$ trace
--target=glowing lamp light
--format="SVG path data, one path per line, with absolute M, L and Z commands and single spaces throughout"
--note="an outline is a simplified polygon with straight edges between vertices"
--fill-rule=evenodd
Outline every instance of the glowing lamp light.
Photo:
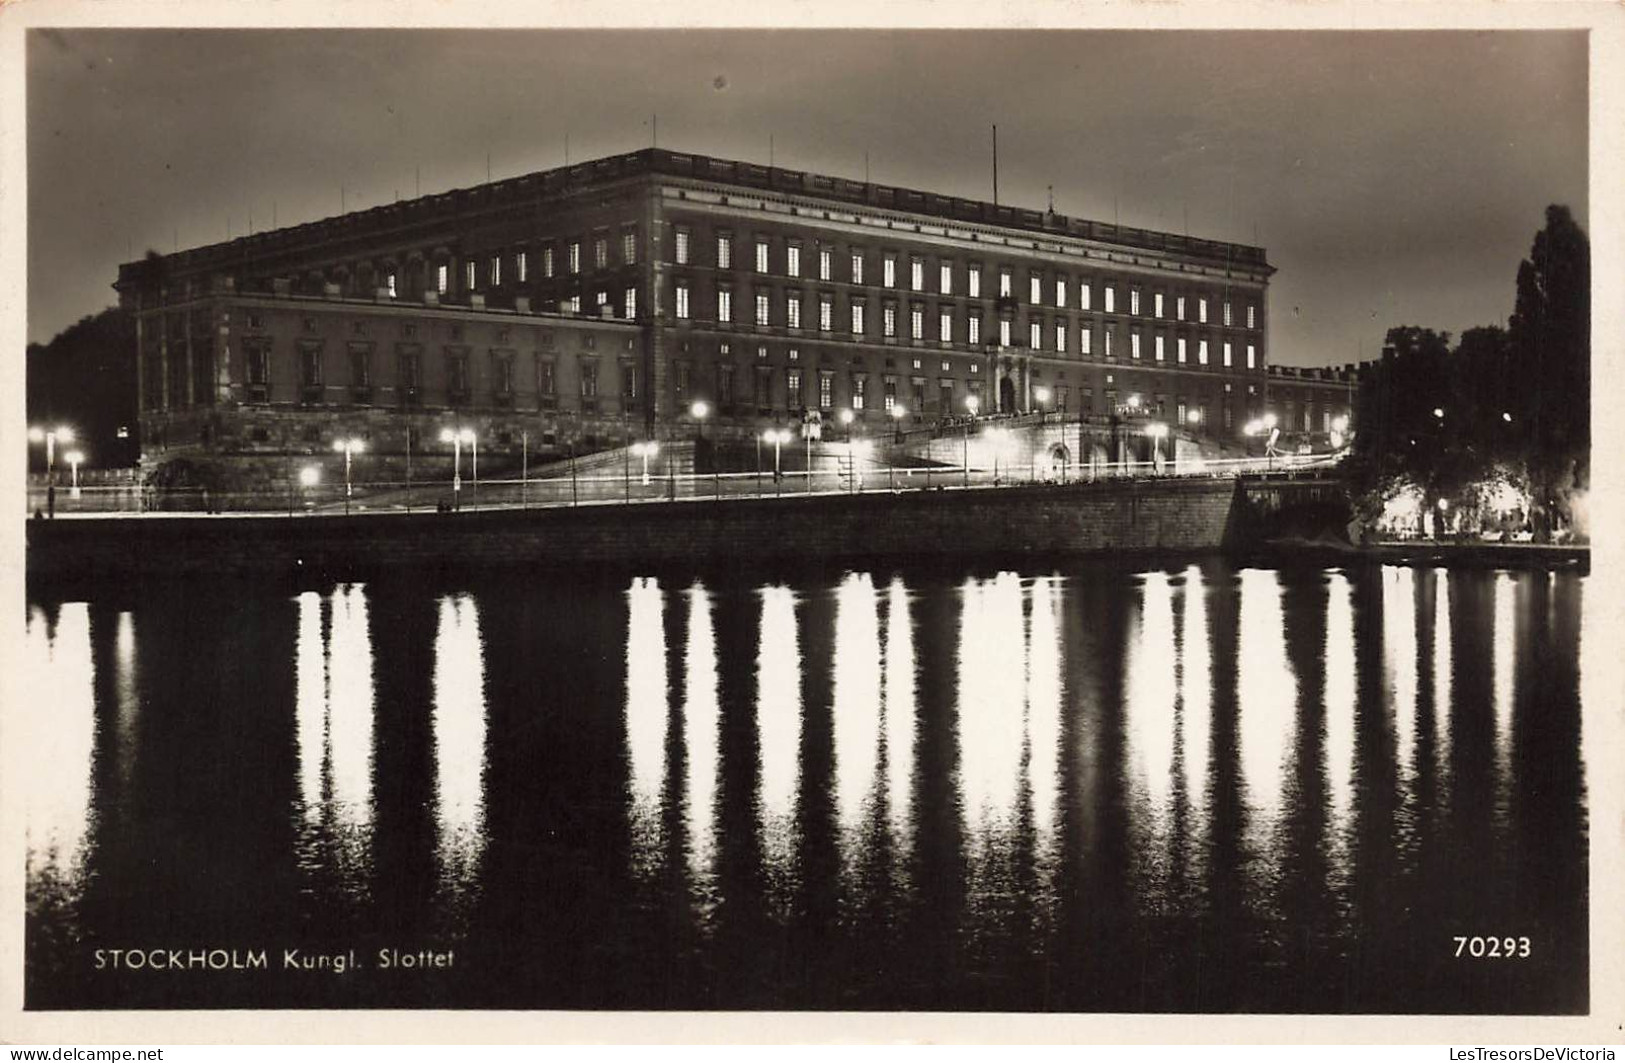
M 1201 420 L 1201 413 L 1199 409 L 1193 409 L 1188 412 L 1187 417 L 1188 423 L 1195 425 L 1199 424 Z
M 901 404 L 894 404 L 890 409 L 890 415 L 895 419 L 901 419 L 906 416 L 907 411 Z
M 316 466 L 305 466 L 300 471 L 299 476 L 299 480 L 302 486 L 307 487 L 315 486 L 320 480 L 320 469 Z
M 691 415 L 696 419 L 703 419 L 709 414 L 709 404 L 702 400 L 697 400 L 691 405 L 690 410 Z
M 1035 400 L 1041 404 L 1046 404 L 1050 401 L 1051 395 L 1050 389 L 1046 387 L 1040 386 L 1035 389 L 1034 394 Z
M 853 410 L 849 408 L 844 408 L 839 411 L 838 417 L 842 425 L 849 425 L 853 422 L 855 415 Z
M 1144 434 L 1149 437 L 1157 439 L 1164 438 L 1168 433 L 1168 425 L 1158 422 L 1145 425 Z
M 1127 406 L 1131 409 L 1137 409 L 1140 407 L 1141 401 L 1139 394 L 1130 394 L 1127 399 Z
M 1264 428 L 1273 429 L 1277 426 L 1278 422 L 1277 416 L 1273 412 L 1264 414 L 1262 422 Z
M 965 405 L 968 410 L 973 416 L 977 414 L 980 404 L 979 397 L 973 394 L 965 396 Z

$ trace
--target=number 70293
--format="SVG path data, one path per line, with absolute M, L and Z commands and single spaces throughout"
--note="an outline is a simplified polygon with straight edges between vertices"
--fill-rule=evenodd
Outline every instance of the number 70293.
M 1461 936 L 1454 936 L 1456 958 L 1467 956 L 1473 958 L 1525 958 L 1531 954 L 1531 943 L 1527 936 L 1514 937 L 1510 936 L 1505 937 Z

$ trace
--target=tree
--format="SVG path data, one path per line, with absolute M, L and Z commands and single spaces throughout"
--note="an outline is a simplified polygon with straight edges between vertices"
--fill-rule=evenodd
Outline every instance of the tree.
M 1509 322 L 1509 345 L 1523 385 L 1515 394 L 1513 416 L 1525 429 L 1528 465 L 1534 497 L 1537 537 L 1549 536 L 1553 516 L 1569 512 L 1574 492 L 1589 486 L 1590 424 L 1590 267 L 1588 239 L 1565 206 L 1548 206 L 1545 227 L 1536 234 L 1530 256 L 1518 268 L 1515 310 Z

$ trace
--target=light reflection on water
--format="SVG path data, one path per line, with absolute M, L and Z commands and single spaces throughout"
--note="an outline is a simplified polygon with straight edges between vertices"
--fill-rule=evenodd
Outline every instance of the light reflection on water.
M 232 808 L 279 807 L 294 837 L 249 833 L 231 840 L 273 885 L 287 874 L 289 925 L 385 926 L 519 957 L 571 942 L 614 977 L 672 971 L 665 994 L 625 1004 L 726 1006 L 743 998 L 683 994 L 725 984 L 736 966 L 768 1005 L 881 1001 L 948 1006 L 1282 1007 L 1341 1010 L 1353 956 L 1411 949 L 1460 862 L 1456 838 L 1507 846 L 1483 911 L 1546 903 L 1538 924 L 1583 943 L 1585 900 L 1520 882 L 1519 844 L 1571 872 L 1584 872 L 1585 806 L 1577 692 L 1581 579 L 1540 574 L 1230 569 L 1213 563 L 1163 571 L 1000 572 L 948 579 L 859 572 L 795 583 L 642 577 L 557 598 L 559 618 L 607 616 L 608 642 L 559 662 L 514 609 L 528 591 L 488 589 L 444 593 L 349 585 L 297 594 L 231 645 L 268 693 L 255 706 L 269 787 Z M 25 682 L 53 723 L 27 770 L 31 942 L 123 932 L 118 884 L 148 871 L 123 863 L 193 809 L 170 800 L 178 752 L 153 737 L 224 743 L 232 725 L 198 731 L 194 673 L 176 674 L 159 609 L 69 602 L 28 611 Z M 1205 962 L 1249 965 L 1250 979 L 1191 978 L 1139 950 L 1155 939 L 1219 951 Z M 1367 987 L 1368 1009 L 1460 1008 L 1419 969 L 1416 986 Z M 510 976 L 484 985 L 473 975 L 469 999 L 539 1007 L 567 998 Z M 548 922 L 560 888 L 587 890 L 593 926 Z M 1139 996 L 1114 994 L 1137 980 L 1162 979 Z M 1569 1008 L 1585 994 L 1561 996 L 1537 1006 Z M 806 957 L 828 952 L 828 975 Z

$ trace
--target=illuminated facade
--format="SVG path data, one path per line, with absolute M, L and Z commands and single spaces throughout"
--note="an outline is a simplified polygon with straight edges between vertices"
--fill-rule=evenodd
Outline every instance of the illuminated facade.
M 719 438 L 850 408 L 861 423 L 888 424 L 895 405 L 913 425 L 964 415 L 972 396 L 982 414 L 1054 409 L 1106 415 L 1132 402 L 1197 434 L 1234 440 L 1263 408 L 1269 363 L 1267 286 L 1272 272 L 1263 249 L 1103 224 L 1000 205 L 663 150 L 652 149 L 395 204 L 124 265 L 116 287 L 135 320 L 143 438 L 149 462 L 177 447 L 254 455 L 318 445 L 336 431 L 362 431 L 383 454 L 453 418 L 482 432 L 482 445 L 587 450 L 675 432 L 701 399 Z

